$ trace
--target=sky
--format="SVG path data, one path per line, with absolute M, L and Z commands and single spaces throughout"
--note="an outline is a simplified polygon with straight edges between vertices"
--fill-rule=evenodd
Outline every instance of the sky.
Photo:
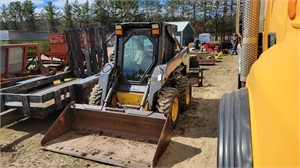
M 36 8 L 35 11 L 36 13 L 40 13 L 43 8 L 47 3 L 48 2 L 52 1 L 54 5 L 58 8 L 60 9 L 58 10 L 63 10 L 64 5 L 66 1 L 67 0 L 30 0 L 35 4 Z M 23 2 L 26 0 L 0 0 L 0 4 L 2 7 L 2 4 L 8 5 L 10 2 L 17 1 Z M 77 0 L 79 3 L 83 3 L 87 1 L 85 0 Z M 69 0 L 69 3 L 71 3 L 75 1 L 75 0 Z M 89 2 L 93 2 L 93 0 L 89 0 Z

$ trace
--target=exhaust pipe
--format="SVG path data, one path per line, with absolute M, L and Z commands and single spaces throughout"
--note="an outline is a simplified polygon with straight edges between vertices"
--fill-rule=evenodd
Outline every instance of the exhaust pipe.
M 243 3 L 243 22 L 242 43 L 241 62 L 240 81 L 245 82 L 248 74 L 253 63 L 257 60 L 258 56 L 258 41 L 259 27 L 260 5 L 261 2 L 258 0 L 244 0 Z

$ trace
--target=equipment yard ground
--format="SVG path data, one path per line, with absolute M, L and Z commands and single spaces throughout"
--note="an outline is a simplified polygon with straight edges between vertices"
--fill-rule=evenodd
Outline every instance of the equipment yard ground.
M 203 87 L 192 87 L 192 100 L 191 107 L 181 115 L 176 128 L 172 134 L 172 139 L 167 149 L 158 162 L 157 167 L 197 168 L 204 167 L 216 167 L 217 143 L 218 111 L 220 98 L 225 93 L 233 91 L 237 89 L 238 65 L 238 56 L 226 55 L 220 62 L 216 62 L 216 66 L 201 66 L 204 70 L 204 78 Z M 0 140 L 1 154 L 0 152 L 1 168 L 12 167 L 59 167 L 63 168 L 70 167 L 113 167 L 108 165 L 64 155 L 42 150 L 40 143 L 46 132 L 58 116 L 57 114 L 53 114 L 46 119 L 27 119 L 5 126 L 0 129 Z

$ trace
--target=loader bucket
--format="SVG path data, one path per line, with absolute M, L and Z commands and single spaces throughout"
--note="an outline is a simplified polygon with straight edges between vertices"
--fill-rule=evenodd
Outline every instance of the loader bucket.
M 113 165 L 125 167 L 150 167 L 155 166 L 158 160 L 168 145 L 171 137 L 170 133 L 169 120 L 165 118 L 163 114 L 155 113 L 150 111 L 128 110 L 114 110 L 99 106 L 75 104 L 69 104 L 57 119 L 48 131 L 42 140 L 41 144 L 44 148 L 44 149 L 60 153 L 88 159 Z

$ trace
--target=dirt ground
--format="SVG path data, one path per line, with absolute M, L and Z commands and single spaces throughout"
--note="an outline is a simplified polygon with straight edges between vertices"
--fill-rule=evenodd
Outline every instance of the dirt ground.
M 204 87 L 193 87 L 192 100 L 190 109 L 181 115 L 177 127 L 173 132 L 171 141 L 167 149 L 159 161 L 157 167 L 195 168 L 206 167 L 216 167 L 217 141 L 217 117 L 219 101 L 223 94 L 237 89 L 237 64 L 238 60 L 237 56 L 232 56 L 228 55 L 214 66 L 202 66 L 204 69 Z M 98 163 L 42 150 L 40 143 L 43 136 L 56 118 L 58 114 L 54 114 L 45 119 L 25 119 L 15 123 L 5 126 L 0 129 L 1 165 L 2 168 L 11 167 L 58 167 L 63 168 L 70 167 L 112 167 Z

